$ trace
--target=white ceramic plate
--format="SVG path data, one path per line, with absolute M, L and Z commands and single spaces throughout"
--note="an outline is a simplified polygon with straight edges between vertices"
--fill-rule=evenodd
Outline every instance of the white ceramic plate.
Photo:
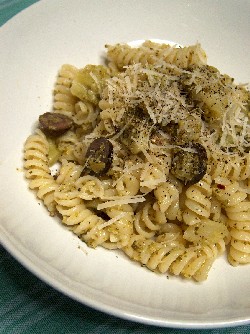
M 1 139 L 0 154 L 0 219 L 0 241 L 27 268 L 52 286 L 73 298 L 88 305 L 108 313 L 124 318 L 154 325 L 185 328 L 210 328 L 246 324 L 250 322 L 250 266 L 232 268 L 223 257 L 216 262 L 207 281 L 201 284 L 155 274 L 130 261 L 118 252 L 101 249 L 89 249 L 67 230 L 54 218 L 49 217 L 45 209 L 37 201 L 33 193 L 29 191 L 22 172 L 22 148 L 25 140 L 32 130 L 39 114 L 51 109 L 52 90 L 57 71 L 63 63 L 69 63 L 82 68 L 87 63 L 99 64 L 104 50 L 104 44 L 145 39 L 160 39 L 174 41 L 183 45 L 193 44 L 199 40 L 208 55 L 209 63 L 236 78 L 240 82 L 248 82 L 250 78 L 249 56 L 250 52 L 249 36 L 250 26 L 249 20 L 250 2 L 228 0 L 222 1 L 106 0 L 101 1 L 65 0 L 44 0 L 32 6 L 15 17 L 0 29 L 0 71 L 1 75 L 0 90 Z

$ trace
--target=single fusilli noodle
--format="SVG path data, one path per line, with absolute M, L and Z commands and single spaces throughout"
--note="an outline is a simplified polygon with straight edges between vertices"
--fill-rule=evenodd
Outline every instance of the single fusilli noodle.
M 160 212 L 164 212 L 167 219 L 171 220 L 180 219 L 181 219 L 180 207 L 179 202 L 179 191 L 174 184 L 173 184 L 169 182 L 165 182 L 157 187 L 154 191 L 154 194 L 157 200 L 157 203 L 153 204 L 155 209 L 159 208 Z
M 78 189 L 79 193 L 79 197 L 85 200 L 92 200 L 95 198 L 103 198 L 104 196 L 104 186 L 100 180 L 96 177 L 88 175 L 87 175 L 80 177 L 75 183 L 75 187 Z
M 155 43 L 150 41 L 146 41 L 140 47 L 136 48 L 131 47 L 126 44 L 117 44 L 113 46 L 107 45 L 107 55 L 109 60 L 118 67 L 119 70 L 122 70 L 124 66 L 140 63 L 144 65 L 149 64 L 154 64 L 162 60 L 168 63 L 185 68 L 193 64 L 206 64 L 206 55 L 199 44 L 192 46 L 181 48 L 173 47 L 164 43 L 160 48 L 158 43 Z
M 227 179 L 218 177 L 214 186 L 213 184 L 213 193 L 216 198 L 222 203 L 224 209 L 227 210 L 227 207 L 230 207 L 238 204 L 245 200 L 247 196 L 246 192 L 242 189 L 239 182 L 237 181 L 231 181 Z
M 73 187 L 68 187 L 64 184 L 60 185 L 55 193 L 55 200 L 57 204 L 56 208 L 62 216 L 62 222 L 66 225 L 77 235 L 89 245 L 89 246 L 94 247 L 101 244 L 109 238 L 108 233 L 104 230 L 97 228 L 105 221 L 100 217 L 99 217 L 85 206 L 82 199 L 78 195 L 78 191 Z
M 57 184 L 54 179 L 51 173 L 49 166 L 48 156 L 49 148 L 49 144 L 44 134 L 38 129 L 35 134 L 28 137 L 25 143 L 24 148 L 24 155 L 25 163 L 24 161 L 25 175 L 29 182 L 29 188 L 35 190 L 38 198 L 43 200 L 44 204 L 53 216 L 55 212 L 55 208 L 54 193 L 57 188 Z
M 228 219 L 228 225 L 230 232 L 231 237 L 228 258 L 230 263 L 235 266 L 241 264 L 250 263 L 250 204 L 247 198 L 247 194 L 240 186 L 239 182 L 235 181 L 231 181 L 222 178 L 217 181 L 220 182 L 216 186 L 214 191 L 216 196 L 221 202 L 226 212 Z
M 79 70 L 73 80 L 71 88 L 71 93 L 75 96 L 84 101 L 87 101 L 96 105 L 98 104 L 100 95 L 102 91 L 105 84 L 105 79 L 110 78 L 109 72 L 107 68 L 101 65 L 88 65 L 84 68 Z
M 173 242 L 168 244 L 155 241 L 148 239 L 140 239 L 136 238 L 134 243 L 125 249 L 126 254 L 134 260 L 139 262 L 152 270 L 157 270 L 163 273 L 169 272 L 175 275 L 181 275 L 187 278 L 193 278 L 199 281 L 205 280 L 212 265 L 216 257 L 220 255 L 221 251 L 224 251 L 223 247 L 220 243 L 209 246 L 197 247 L 191 247 L 187 248 L 180 244 Z M 211 247 L 209 252 L 207 249 Z
M 58 75 L 54 88 L 54 102 L 53 107 L 55 111 L 66 115 L 70 117 L 71 117 L 74 112 L 75 104 L 77 101 L 77 97 L 73 96 L 70 90 L 71 85 L 74 78 L 78 71 L 78 69 L 77 68 L 73 66 L 68 64 L 64 64 L 61 68 Z
M 231 237 L 229 252 L 228 257 L 229 262 L 234 266 L 241 264 L 245 264 L 250 263 L 250 211 L 248 207 L 248 211 L 238 212 L 236 213 L 240 215 L 235 221 L 230 219 L 228 224 L 229 226 Z M 238 208 L 233 208 L 227 211 L 230 218 L 232 210 L 242 210 L 239 206 Z M 249 204 L 249 202 L 246 203 Z
M 211 202 L 210 198 L 212 194 L 212 190 L 211 186 L 212 180 L 210 175 L 206 174 L 199 182 L 189 187 L 188 188 L 185 193 L 185 198 L 186 196 L 182 217 L 183 215 L 183 221 L 188 225 L 192 225 L 196 224 L 200 222 L 202 218 L 207 218 L 210 216 L 211 206 Z
M 69 226 L 71 230 L 81 238 L 87 242 L 89 246 L 95 247 L 101 244 L 108 239 L 108 233 L 105 233 L 105 230 L 101 230 L 97 227 L 102 224 L 103 224 L 104 220 L 86 207 L 83 201 L 79 196 L 79 192 L 75 185 L 76 182 L 79 178 L 82 168 L 72 163 L 65 162 L 57 179 L 60 183 L 54 195 L 57 210 L 62 217 L 62 221 L 65 225 Z

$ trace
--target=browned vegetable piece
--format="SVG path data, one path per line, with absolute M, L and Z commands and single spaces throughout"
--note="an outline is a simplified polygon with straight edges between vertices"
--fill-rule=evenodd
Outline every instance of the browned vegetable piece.
M 172 142 L 175 142 L 177 138 L 178 132 L 178 123 L 176 123 L 172 121 L 169 121 L 171 122 L 164 126 L 162 126 L 162 130 L 170 136 Z
M 72 127 L 74 121 L 67 116 L 62 114 L 51 112 L 47 112 L 39 116 L 39 126 L 42 131 L 47 135 L 50 136 L 55 137 L 59 136 L 63 134 Z
M 201 144 L 197 143 L 190 143 L 192 144 L 182 146 L 184 149 L 181 148 L 175 149 L 171 167 L 171 172 L 174 176 L 182 181 L 188 185 L 194 184 L 201 180 L 205 174 L 207 169 L 207 156 L 205 148 Z M 190 151 L 185 150 L 185 148 L 190 148 Z
M 101 175 L 106 173 L 109 169 L 112 163 L 113 147 L 112 143 L 107 139 L 103 137 L 101 137 L 96 139 L 90 144 L 86 153 L 86 167 L 84 171 L 84 173 L 88 173 L 96 175 Z

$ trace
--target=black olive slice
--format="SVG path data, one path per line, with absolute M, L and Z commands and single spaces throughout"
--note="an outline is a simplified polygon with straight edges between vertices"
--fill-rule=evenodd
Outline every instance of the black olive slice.
M 49 112 L 47 112 L 39 116 L 39 126 L 42 131 L 47 135 L 50 136 L 55 137 L 59 136 L 63 134 L 72 127 L 74 121 L 67 116 L 59 113 Z
M 109 170 L 112 163 L 113 150 L 113 146 L 111 142 L 107 139 L 103 137 L 102 137 L 95 139 L 89 146 L 87 150 L 85 158 L 86 158 L 86 166 L 84 172 L 84 173 L 88 173 L 96 175 L 100 175 L 104 174 Z

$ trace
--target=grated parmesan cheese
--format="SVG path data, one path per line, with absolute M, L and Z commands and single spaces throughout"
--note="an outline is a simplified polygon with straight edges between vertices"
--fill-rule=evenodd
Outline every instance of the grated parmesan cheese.
M 101 210 L 107 208 L 119 205 L 128 204 L 144 202 L 146 200 L 144 196 L 140 195 L 141 196 L 135 196 L 127 197 L 125 196 L 121 198 L 119 195 L 119 198 L 114 200 L 108 201 L 104 203 L 98 204 L 97 209 L 97 210 Z

